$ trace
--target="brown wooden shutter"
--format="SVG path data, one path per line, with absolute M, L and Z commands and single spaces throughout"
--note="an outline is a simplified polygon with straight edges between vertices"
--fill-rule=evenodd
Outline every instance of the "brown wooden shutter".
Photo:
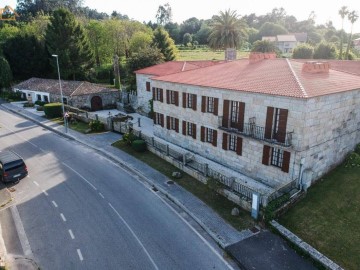
M 178 106 L 179 106 L 179 93 L 177 90 L 175 93 L 175 105 Z
M 150 82 L 146 82 L 146 91 L 150 91 L 151 87 L 150 86 Z
M 245 108 L 245 103 L 243 102 L 239 102 L 239 109 L 238 122 L 239 120 L 237 129 L 242 132 L 244 128 L 244 124 Z
M 164 127 L 164 116 L 165 115 L 161 114 L 161 126 Z
M 195 139 L 196 139 L 197 132 L 196 128 L 196 124 L 192 124 L 193 132 L 192 136 L 194 140 Z
M 241 137 L 237 137 L 236 153 L 239 155 L 242 155 L 242 147 L 243 139 Z
M 193 98 L 192 103 L 192 107 L 195 112 L 197 109 L 197 95 L 193 94 L 192 96 Z
M 207 111 L 206 110 L 206 96 L 202 96 L 202 104 L 201 107 L 202 105 L 201 110 L 203 112 Z
M 153 120 L 154 124 L 159 124 L 156 122 L 157 116 L 156 118 L 157 114 L 155 111 L 153 114 Z
M 186 121 L 182 121 L 182 134 L 185 135 L 186 135 Z
M 178 134 L 179 130 L 179 119 L 175 118 L 175 130 Z
M 153 98 L 152 96 L 153 100 L 155 100 L 156 95 L 155 94 L 155 87 L 153 87 L 152 90 Z
M 167 129 L 170 129 L 170 116 L 168 116 L 166 117 L 167 121 Z
M 217 144 L 217 130 L 213 130 L 213 143 L 212 141 L 213 146 L 215 146 L 216 148 Z
M 160 102 L 163 102 L 163 89 L 159 89 L 160 91 Z
M 269 165 L 270 154 L 271 148 L 270 146 L 264 145 L 263 152 L 262 164 L 267 165 Z
M 205 142 L 205 127 L 201 126 L 201 141 L 204 142 Z
M 170 90 L 166 90 L 166 103 L 169 104 L 170 104 Z
M 224 150 L 228 150 L 228 135 L 227 133 L 223 133 L 223 140 L 222 147 Z
M 290 159 L 291 153 L 286 151 L 284 151 L 283 154 L 283 158 L 282 171 L 288 173 L 289 171 Z
M 218 107 L 219 99 L 218 98 L 214 98 L 214 110 L 213 114 L 217 116 L 218 114 Z
M 266 125 L 265 128 L 265 138 L 267 139 L 271 139 L 271 137 L 273 121 L 274 108 L 272 107 L 267 107 Z
M 183 104 L 183 108 L 186 108 L 187 107 L 186 100 L 186 95 L 188 94 L 184 93 L 182 94 L 183 98 L 182 100 Z
M 288 110 L 286 109 L 280 109 L 279 119 L 278 130 L 276 134 L 275 135 L 275 139 L 280 142 L 285 143 L 286 137 L 286 131 L 288 114 Z
M 224 127 L 229 127 L 229 107 L 230 101 L 228 100 L 224 100 L 223 110 L 223 114 L 222 125 Z

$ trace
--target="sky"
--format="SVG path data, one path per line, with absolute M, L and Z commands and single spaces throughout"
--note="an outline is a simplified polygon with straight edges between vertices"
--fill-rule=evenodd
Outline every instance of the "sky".
M 337 11 L 343 6 L 347 6 L 350 11 L 355 10 L 360 15 L 360 0 L 330 0 L 326 1 L 312 0 L 302 0 L 298 1 L 290 0 L 253 0 L 249 1 L 233 0 L 217 0 L 213 1 L 205 0 L 132 0 L 125 1 L 117 0 L 84 0 L 84 5 L 101 12 L 105 12 L 109 14 L 114 10 L 119 12 L 141 22 L 156 21 L 155 16 L 159 5 L 163 5 L 168 2 L 172 8 L 173 16 L 173 22 L 180 23 L 189 18 L 194 17 L 201 19 L 208 19 L 222 11 L 227 9 L 236 10 L 238 15 L 242 16 L 254 13 L 259 16 L 271 12 L 273 8 L 279 8 L 283 7 L 288 15 L 292 15 L 296 17 L 298 21 L 306 20 L 311 12 L 314 11 L 316 16 L 316 24 L 324 24 L 328 21 L 331 20 L 337 29 L 341 29 L 341 19 Z M 0 7 L 9 5 L 15 8 L 17 0 L 0 0 Z M 360 33 L 360 17 L 354 25 L 353 32 Z M 346 18 L 344 21 L 344 30 L 350 33 L 351 25 Z

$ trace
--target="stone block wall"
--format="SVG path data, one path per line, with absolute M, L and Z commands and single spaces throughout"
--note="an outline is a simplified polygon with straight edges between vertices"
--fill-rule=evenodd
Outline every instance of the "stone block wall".
M 137 101 L 137 106 L 136 110 L 138 110 L 142 112 L 149 113 L 150 111 L 150 107 L 149 102 L 152 98 L 152 90 L 153 84 L 151 79 L 152 75 L 136 74 L 137 94 L 138 94 Z M 146 91 L 146 82 L 150 82 L 150 91 Z

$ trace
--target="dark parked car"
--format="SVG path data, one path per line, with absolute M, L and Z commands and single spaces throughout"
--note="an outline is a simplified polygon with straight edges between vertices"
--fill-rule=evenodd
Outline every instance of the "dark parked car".
M 3 182 L 15 182 L 27 176 L 28 173 L 27 168 L 23 159 L 17 154 L 11 151 L 0 151 L 0 180 Z

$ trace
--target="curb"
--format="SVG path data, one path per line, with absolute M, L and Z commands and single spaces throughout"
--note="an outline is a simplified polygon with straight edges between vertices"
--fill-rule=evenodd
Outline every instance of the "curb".
M 190 216 L 212 237 L 214 241 L 218 244 L 224 249 L 234 243 L 226 243 L 221 239 L 209 228 L 194 214 L 190 211 L 187 207 L 177 200 L 177 198 L 173 196 L 161 187 L 156 185 L 152 180 L 148 178 L 139 171 L 134 168 L 122 160 L 110 154 L 103 150 L 88 144 L 82 141 L 77 139 L 72 136 L 59 131 L 44 124 L 30 117 L 25 115 L 19 111 L 8 107 L 1 105 L 10 111 L 19 115 L 47 129 L 56 133 L 61 136 L 78 142 L 100 153 L 104 156 L 131 172 L 157 189 L 173 202 Z M 244 235 L 246 235 L 249 233 L 248 230 L 245 230 Z
M 279 233 L 306 253 L 309 254 L 310 257 L 318 262 L 323 265 L 326 269 L 337 270 L 344 270 L 344 269 L 324 255 L 307 243 L 305 242 L 296 235 L 286 228 L 274 220 L 273 219 L 270 223 Z

